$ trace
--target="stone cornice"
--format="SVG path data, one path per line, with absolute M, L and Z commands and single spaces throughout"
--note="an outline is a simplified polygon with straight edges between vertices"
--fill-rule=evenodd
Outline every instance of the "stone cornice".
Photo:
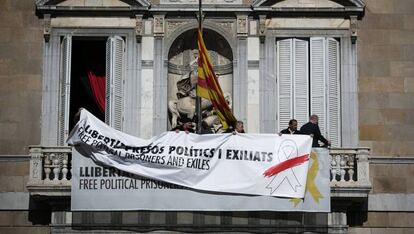
M 12 162 L 25 161 L 29 161 L 30 159 L 30 155 L 0 155 L 0 162 Z
M 41 7 L 39 6 L 44 6 L 48 5 L 53 6 L 61 2 L 63 2 L 66 0 L 36 0 L 35 3 L 36 6 Z M 131 5 L 131 6 L 135 6 L 138 5 L 146 7 L 150 6 L 150 2 L 146 0 L 127 0 L 123 1 L 125 2 Z
M 345 6 L 351 5 L 357 7 L 361 8 L 365 7 L 365 2 L 364 4 L 363 0 L 342 0 L 342 1 L 348 4 L 343 4 Z M 272 0 L 257 0 L 253 2 L 252 7 L 257 7 L 265 5 L 267 5 L 266 3 Z M 339 1 L 335 1 L 333 2 L 337 2 Z M 338 4 L 342 4 L 343 3 L 340 3 Z
M 331 17 L 335 18 L 340 17 L 348 18 L 352 15 L 356 15 L 359 18 L 363 17 L 364 13 L 364 8 L 351 7 L 339 8 L 313 8 L 281 7 L 270 7 L 266 6 L 262 7 L 253 7 L 252 12 L 257 15 L 261 14 L 265 14 L 272 17 L 302 17 L 306 16 L 307 17 Z
M 370 156 L 369 159 L 370 164 L 414 164 L 414 156 L 398 156 L 394 157 L 386 156 Z
M 251 12 L 252 10 L 249 6 L 241 5 L 206 5 L 208 6 L 203 6 L 203 12 L 227 12 L 231 13 L 240 12 Z M 159 11 L 166 12 L 198 12 L 198 5 L 167 5 L 163 4 L 165 5 L 152 5 L 150 9 L 149 8 L 149 12 L 155 12 Z
M 139 4 L 127 6 L 100 7 L 94 6 L 60 6 L 51 4 L 47 4 L 40 0 L 36 4 L 36 14 L 42 18 L 44 14 L 49 14 L 53 17 L 60 16 L 98 16 L 103 17 L 122 16 L 134 18 L 136 14 L 141 14 L 145 18 L 150 15 L 156 14 L 160 12 L 177 15 L 183 15 L 194 14 L 198 12 L 198 4 L 158 4 L 154 5 L 146 4 Z M 229 5 L 210 4 L 203 6 L 203 11 L 207 14 L 233 14 L 241 13 L 256 16 L 265 14 L 269 17 L 343 17 L 358 16 L 360 19 L 364 14 L 364 5 L 339 7 L 335 8 L 307 7 L 275 7 L 256 4 L 250 6 L 237 4 Z

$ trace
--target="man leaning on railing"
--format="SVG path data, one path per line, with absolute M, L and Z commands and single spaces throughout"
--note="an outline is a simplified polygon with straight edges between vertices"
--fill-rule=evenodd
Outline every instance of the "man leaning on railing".
M 323 142 L 324 144 L 322 147 L 327 147 L 331 145 L 331 142 L 324 137 L 323 136 L 320 131 L 320 129 L 318 123 L 318 119 L 319 119 L 317 115 L 314 114 L 310 116 L 310 118 L 309 122 L 304 125 L 300 128 L 300 132 L 303 134 L 310 135 L 314 138 L 313 139 L 312 147 L 321 147 L 319 144 L 319 141 Z

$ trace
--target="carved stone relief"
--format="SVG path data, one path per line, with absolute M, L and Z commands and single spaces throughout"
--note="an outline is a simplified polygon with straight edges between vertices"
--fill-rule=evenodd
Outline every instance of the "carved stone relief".
M 351 41 L 354 45 L 355 44 L 357 37 L 357 23 L 358 21 L 357 16 L 350 16 L 350 27 L 351 37 Z
M 166 28 L 166 35 L 167 37 L 171 35 L 175 30 L 181 26 L 189 23 L 188 20 L 186 21 L 167 21 L 166 24 L 167 25 Z
M 51 26 L 51 16 L 50 14 L 46 14 L 44 15 L 43 24 L 43 33 L 45 41 L 45 42 L 49 42 L 50 38 Z
M 237 16 L 237 35 L 240 36 L 247 36 L 248 30 L 247 19 L 247 15 L 240 15 L 242 16 Z
M 142 15 L 136 15 L 136 19 L 135 34 L 137 43 L 140 43 L 141 41 L 144 30 L 143 24 Z
M 164 20 L 165 16 L 163 15 L 158 15 L 154 16 L 154 28 L 153 33 L 154 31 L 154 36 L 164 36 Z
M 230 21 L 214 21 L 215 25 L 216 24 L 228 32 L 231 32 L 229 33 L 234 34 L 234 22 Z

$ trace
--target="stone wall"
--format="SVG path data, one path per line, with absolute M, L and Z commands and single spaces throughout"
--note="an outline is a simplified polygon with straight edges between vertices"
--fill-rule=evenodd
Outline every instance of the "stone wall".
M 0 104 L 1 108 L 0 115 L 0 155 L 4 154 L 15 155 L 28 153 L 27 145 L 40 144 L 40 129 L 41 95 L 42 55 L 42 30 L 39 19 L 35 15 L 35 8 L 34 1 L 20 0 L 2 0 L 0 10 L 0 83 Z
M 29 209 L 30 205 L 29 206 L 30 201 L 28 192 L 26 188 L 26 185 L 28 181 L 29 163 L 29 158 L 20 158 L 16 157 L 12 160 L 1 159 L 0 164 L 0 233 L 49 233 L 49 228 L 47 224 L 47 219 L 50 219 L 50 212 L 46 211 L 47 215 L 43 214 L 45 211 L 38 209 Z
M 395 157 L 404 156 L 414 156 L 414 23 L 414 0 L 365 0 L 366 6 L 365 16 L 360 23 L 358 32 L 359 106 L 359 124 L 360 145 L 371 147 L 371 155 Z M 367 206 L 368 212 L 365 218 L 360 220 L 362 222 L 358 228 L 354 227 L 350 228 L 350 233 L 414 233 L 412 218 L 414 214 L 413 209 L 410 205 L 414 191 L 411 179 L 414 175 L 414 160 L 404 160 L 397 162 L 391 159 L 376 163 L 375 160 L 371 160 L 370 175 L 373 188 Z M 348 213 L 348 219 L 352 219 L 353 213 Z
M 359 70 L 359 116 L 360 145 L 372 147 L 372 155 L 387 156 L 414 156 L 414 23 L 414 0 L 366 0 L 366 14 L 359 26 L 358 50 Z

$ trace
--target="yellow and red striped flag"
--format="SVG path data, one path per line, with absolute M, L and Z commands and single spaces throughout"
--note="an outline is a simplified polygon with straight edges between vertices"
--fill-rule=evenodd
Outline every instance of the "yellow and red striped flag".
M 213 70 L 212 64 L 201 33 L 200 28 L 198 31 L 198 77 L 197 92 L 197 96 L 207 99 L 211 101 L 223 126 L 226 130 L 229 126 L 233 126 L 237 120 L 236 119 L 231 111 L 230 107 L 225 99 L 217 77 Z

